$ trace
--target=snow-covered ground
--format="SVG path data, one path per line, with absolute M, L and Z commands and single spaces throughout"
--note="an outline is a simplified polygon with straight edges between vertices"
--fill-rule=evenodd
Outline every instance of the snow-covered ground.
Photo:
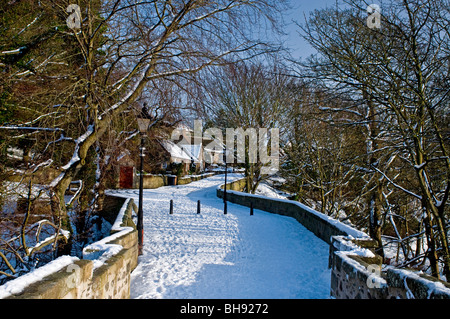
M 293 218 L 276 215 L 256 210 L 254 216 L 249 216 L 249 209 L 243 206 L 228 203 L 228 215 L 223 215 L 223 201 L 216 197 L 216 187 L 224 182 L 223 174 L 182 186 L 170 186 L 152 190 L 144 190 L 144 254 L 139 257 L 139 264 L 131 275 L 131 298 L 199 299 L 284 299 L 299 298 L 306 299 L 329 298 L 331 271 L 327 268 L 329 247 L 326 243 L 316 237 Z M 138 190 L 119 190 L 108 192 L 115 195 L 134 198 L 137 204 L 138 198 Z M 169 215 L 169 200 L 174 199 L 174 215 Z M 197 215 L 197 200 L 201 200 L 201 214 Z M 230 180 L 240 175 L 230 174 Z

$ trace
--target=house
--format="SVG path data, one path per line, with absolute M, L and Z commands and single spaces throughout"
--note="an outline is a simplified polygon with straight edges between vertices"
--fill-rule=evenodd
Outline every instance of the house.
M 166 151 L 170 154 L 170 163 L 165 165 L 167 169 L 172 163 L 178 164 L 182 164 L 183 172 L 186 175 L 195 165 L 195 172 L 202 171 L 204 167 L 203 154 L 203 149 L 202 145 L 198 145 L 182 144 L 180 145 L 175 143 L 171 140 L 165 140 L 161 142 Z
M 194 138 L 194 134 L 193 130 L 185 126 L 181 125 L 175 129 L 177 129 L 178 139 L 177 141 L 164 139 L 161 143 L 166 151 L 170 154 L 170 163 L 166 164 L 166 168 L 172 163 L 179 164 L 180 162 L 183 166 L 183 173 L 186 174 L 190 171 L 194 170 L 196 172 L 204 171 L 210 165 L 216 166 L 223 163 L 222 156 L 224 147 L 223 143 L 212 138 L 208 138 L 203 136 L 200 138 Z

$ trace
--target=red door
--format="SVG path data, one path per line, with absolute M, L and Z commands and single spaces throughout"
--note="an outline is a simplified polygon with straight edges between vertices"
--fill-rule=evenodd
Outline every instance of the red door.
M 128 188 L 133 188 L 133 182 L 134 168 L 132 167 L 125 167 L 123 166 L 119 168 L 121 169 L 120 170 L 119 187 L 121 188 L 130 189 Z

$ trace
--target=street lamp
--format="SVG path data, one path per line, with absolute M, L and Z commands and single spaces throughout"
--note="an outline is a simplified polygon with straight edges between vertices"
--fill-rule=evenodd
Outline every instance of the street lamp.
M 139 191 L 139 195 L 138 218 L 137 225 L 138 237 L 138 254 L 141 255 L 143 254 L 143 163 L 145 154 L 144 153 L 145 149 L 144 144 L 145 133 L 147 132 L 150 121 L 151 120 L 147 118 L 141 117 L 137 119 L 138 125 L 140 133 L 141 140 L 140 145 L 140 170 Z
M 228 165 L 226 155 L 227 155 L 227 151 L 226 147 L 225 147 L 223 155 L 223 159 L 225 163 L 225 177 L 224 194 L 223 198 L 224 202 L 224 213 L 226 216 L 227 212 L 227 177 Z

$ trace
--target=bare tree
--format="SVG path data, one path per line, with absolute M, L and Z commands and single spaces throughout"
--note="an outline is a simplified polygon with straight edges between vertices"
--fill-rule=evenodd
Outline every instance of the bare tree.
M 286 114 L 285 126 L 292 129 L 286 131 L 283 144 L 282 176 L 286 178 L 288 182 L 289 191 L 295 194 L 295 199 L 315 207 L 323 213 L 345 221 L 351 219 L 352 212 L 357 205 L 350 197 L 355 197 L 349 183 L 354 182 L 359 173 L 358 168 L 358 159 L 363 153 L 361 147 L 364 141 L 360 131 L 351 126 L 342 124 L 346 121 L 355 120 L 356 116 L 345 115 L 329 117 L 329 109 L 343 108 L 348 102 L 327 94 L 311 83 L 300 82 L 288 89 L 295 91 L 296 101 Z
M 109 128 L 110 119 L 122 112 L 144 93 L 148 85 L 160 79 L 184 79 L 208 66 L 221 64 L 224 58 L 233 59 L 241 59 L 243 54 L 258 54 L 258 50 L 267 49 L 260 43 L 252 41 L 242 29 L 243 23 L 255 17 L 265 15 L 268 19 L 276 8 L 267 1 L 219 1 L 215 2 L 195 1 L 122 1 L 116 0 L 105 2 L 98 16 L 91 14 L 90 0 L 85 4 L 82 28 L 74 33 L 86 62 L 85 97 L 89 112 L 86 131 L 77 140 L 72 158 L 63 168 L 61 175 L 51 183 L 55 203 L 62 202 L 62 196 L 69 183 L 84 164 L 88 151 Z M 100 30 L 108 26 L 103 47 L 107 54 L 105 60 L 96 58 L 93 49 L 101 34 Z M 65 211 L 62 203 L 58 209 Z M 118 77 L 119 70 L 124 73 Z
M 258 149 L 261 145 L 261 139 L 258 144 L 258 129 L 280 129 L 281 135 L 284 131 L 281 120 L 292 102 L 292 94 L 287 88 L 292 79 L 284 75 L 278 67 L 268 67 L 261 64 L 240 63 L 227 66 L 217 70 L 208 80 L 205 86 L 206 90 L 206 96 L 202 102 L 209 124 L 222 129 L 227 129 L 227 147 L 231 146 L 228 142 L 234 142 L 228 134 L 233 130 L 241 130 L 239 134 L 235 134 L 237 139 L 237 143 L 245 144 L 245 155 L 235 151 L 236 162 L 244 164 L 245 173 L 247 180 L 246 191 L 254 193 L 262 179 L 268 177 L 260 171 L 266 163 L 257 155 Z
M 423 213 L 420 218 L 424 224 L 428 242 L 427 256 L 434 276 L 439 277 L 438 260 L 442 261 L 445 276 L 449 279 L 449 256 L 447 231 L 448 217 L 445 212 L 448 208 L 449 176 L 448 138 L 442 134 L 445 126 L 439 119 L 448 109 L 448 59 L 448 15 L 440 2 L 433 2 L 417 0 L 413 1 L 389 2 L 382 7 L 381 28 L 368 28 L 367 23 L 367 4 L 362 1 L 346 1 L 347 9 L 337 8 L 314 12 L 303 30 L 306 38 L 320 53 L 316 59 L 309 60 L 309 67 L 325 86 L 339 92 L 350 93 L 365 105 L 367 117 L 361 124 L 367 125 L 369 164 L 367 168 L 371 173 L 369 188 L 375 187 L 374 210 L 369 212 L 375 239 L 381 243 L 380 225 L 381 209 L 388 213 L 390 192 L 386 192 L 388 186 L 409 196 L 421 203 Z M 404 166 L 400 173 L 392 168 Z M 404 183 L 414 175 L 413 182 Z M 357 110 L 353 109 L 337 110 L 341 112 Z
M 21 98 L 5 99 L 22 112 L 11 113 L 1 124 L 2 146 L 24 137 L 36 137 L 26 154 L 33 154 L 26 171 L 29 176 L 37 168 L 51 167 L 60 173 L 47 186 L 54 218 L 53 223 L 57 228 L 71 231 L 72 224 L 67 213 L 70 205 L 77 199 L 84 204 L 78 206 L 83 215 L 99 207 L 98 197 L 102 190 L 111 155 L 115 153 L 118 147 L 136 135 L 135 110 L 139 111 L 146 101 L 149 115 L 153 118 L 151 126 L 156 127 L 165 121 L 175 121 L 186 99 L 182 97 L 177 101 L 168 98 L 168 93 L 174 95 L 175 91 L 188 96 L 195 73 L 210 67 L 249 58 L 278 48 L 258 37 L 256 28 L 272 28 L 277 26 L 282 3 L 263 0 L 250 1 L 156 0 L 145 1 L 129 0 L 80 0 L 74 4 L 67 0 L 46 0 L 36 2 L 11 2 L 10 8 L 27 13 L 16 22 L 18 26 L 4 25 L 5 39 L 12 39 L 4 47 L 1 41 L 0 68 L 5 76 L 1 81 L 2 96 L 7 90 L 17 92 L 17 86 L 25 93 Z M 70 184 L 75 181 L 80 185 L 80 190 L 69 204 L 63 198 Z
M 222 63 L 223 57 L 240 59 L 244 53 L 258 54 L 258 50 L 267 49 L 261 44 L 250 40 L 242 29 L 242 23 L 264 12 L 268 17 L 275 8 L 266 1 L 223 1 L 215 2 L 193 1 L 145 1 L 105 1 L 102 5 L 97 1 L 85 1 L 80 3 L 82 20 L 80 29 L 74 29 L 72 35 L 78 44 L 78 48 L 83 61 L 83 74 L 71 87 L 72 91 L 80 92 L 82 100 L 77 108 L 83 118 L 78 129 L 86 128 L 78 136 L 73 136 L 73 155 L 65 164 L 60 166 L 61 173 L 50 185 L 55 212 L 62 212 L 64 228 L 70 227 L 64 217 L 66 209 L 63 197 L 66 189 L 77 174 L 86 164 L 90 151 L 110 129 L 111 120 L 132 105 L 145 91 L 150 85 L 161 79 L 186 79 L 192 74 L 208 66 Z M 54 3 L 65 11 L 66 6 L 60 3 Z M 99 50 L 105 51 L 105 55 L 99 54 Z

